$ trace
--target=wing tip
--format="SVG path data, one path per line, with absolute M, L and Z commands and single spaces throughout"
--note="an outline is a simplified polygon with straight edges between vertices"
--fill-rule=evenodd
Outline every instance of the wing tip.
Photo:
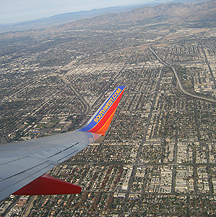
M 126 87 L 124 86 L 118 86 L 112 93 L 108 98 L 102 105 L 99 109 L 91 118 L 84 127 L 80 128 L 79 131 L 89 132 L 104 135 L 109 127 L 110 124 L 117 108 L 123 93 Z

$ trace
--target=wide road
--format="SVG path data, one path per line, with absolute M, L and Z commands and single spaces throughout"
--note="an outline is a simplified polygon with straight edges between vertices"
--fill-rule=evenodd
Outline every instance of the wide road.
M 180 90 L 185 94 L 194 98 L 200 99 L 203 100 L 214 103 L 216 103 L 216 100 L 200 96 L 199 96 L 189 93 L 186 91 L 185 90 L 182 85 L 178 75 L 175 69 L 171 64 L 167 63 L 162 60 L 161 59 L 150 46 L 149 49 L 156 57 L 161 63 L 172 68 L 174 74 L 177 80 Z
M 84 114 L 88 114 L 89 112 L 90 107 L 88 103 L 86 101 L 77 91 L 70 83 L 67 79 L 65 74 L 64 76 L 63 74 L 62 79 L 62 81 L 72 90 L 77 97 L 79 100 L 80 98 L 80 100 L 83 105 L 84 109 L 85 109 Z
M 156 99 L 160 85 L 161 80 L 162 76 L 162 68 L 160 71 L 159 78 L 157 82 L 155 91 L 153 100 L 151 106 L 150 112 L 146 123 L 145 131 L 143 132 L 143 136 L 139 146 L 135 163 L 133 166 L 133 170 L 128 184 L 128 188 L 126 193 L 125 194 L 125 199 L 123 204 L 122 209 L 120 216 L 121 217 L 123 217 L 125 212 L 126 207 L 129 199 L 129 194 L 131 193 L 131 189 L 134 181 L 137 170 L 137 168 L 139 164 L 140 157 L 143 147 L 144 142 L 145 144 L 147 132 L 149 127 L 153 111 Z M 142 187 L 142 191 L 140 200 L 142 200 L 144 195 L 144 190 L 143 188 L 145 187 L 147 180 L 144 180 L 143 186 Z M 145 177 L 147 177 L 149 171 L 148 169 Z
M 208 59 L 204 48 L 203 47 L 202 43 L 200 41 L 199 43 L 200 45 L 203 53 L 205 57 L 205 61 L 208 66 L 212 79 L 214 84 L 214 88 L 216 88 L 216 84 L 212 69 L 211 70 L 210 63 L 209 64 Z

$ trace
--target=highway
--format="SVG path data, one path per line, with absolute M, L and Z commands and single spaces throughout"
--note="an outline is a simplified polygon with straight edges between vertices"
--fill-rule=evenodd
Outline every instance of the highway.
M 167 63 L 162 60 L 161 59 L 150 46 L 149 49 L 156 57 L 162 64 L 167 66 L 171 67 L 176 78 L 180 89 L 183 93 L 194 98 L 200 99 L 203 100 L 214 103 L 216 103 L 216 100 L 210 98 L 206 98 L 201 96 L 199 96 L 186 92 L 182 85 L 178 75 L 175 69 L 171 64 Z

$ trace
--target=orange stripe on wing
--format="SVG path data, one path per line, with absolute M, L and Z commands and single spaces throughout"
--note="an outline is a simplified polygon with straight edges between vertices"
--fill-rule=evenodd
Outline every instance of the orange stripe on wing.
M 94 127 L 87 132 L 90 132 L 95 133 L 99 131 L 104 125 L 113 113 L 114 111 L 114 114 L 116 110 L 122 95 L 123 95 L 124 90 L 118 97 L 114 103 L 107 112 L 104 116 L 95 127 Z
M 116 109 L 115 109 L 111 116 L 109 118 L 106 122 L 101 128 L 102 129 L 100 129 L 95 133 L 102 134 L 104 137 L 105 133 L 109 127 L 110 124 L 112 120 L 115 113 Z

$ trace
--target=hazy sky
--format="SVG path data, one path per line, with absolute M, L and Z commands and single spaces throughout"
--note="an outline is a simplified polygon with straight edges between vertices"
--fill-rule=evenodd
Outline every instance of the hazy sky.
M 0 24 L 13 23 L 29 20 L 32 20 L 44 17 L 47 17 L 58 14 L 70 12 L 84 11 L 98 8 L 102 8 L 116 6 L 130 5 L 139 4 L 143 4 L 154 1 L 152 0 L 0 0 Z

